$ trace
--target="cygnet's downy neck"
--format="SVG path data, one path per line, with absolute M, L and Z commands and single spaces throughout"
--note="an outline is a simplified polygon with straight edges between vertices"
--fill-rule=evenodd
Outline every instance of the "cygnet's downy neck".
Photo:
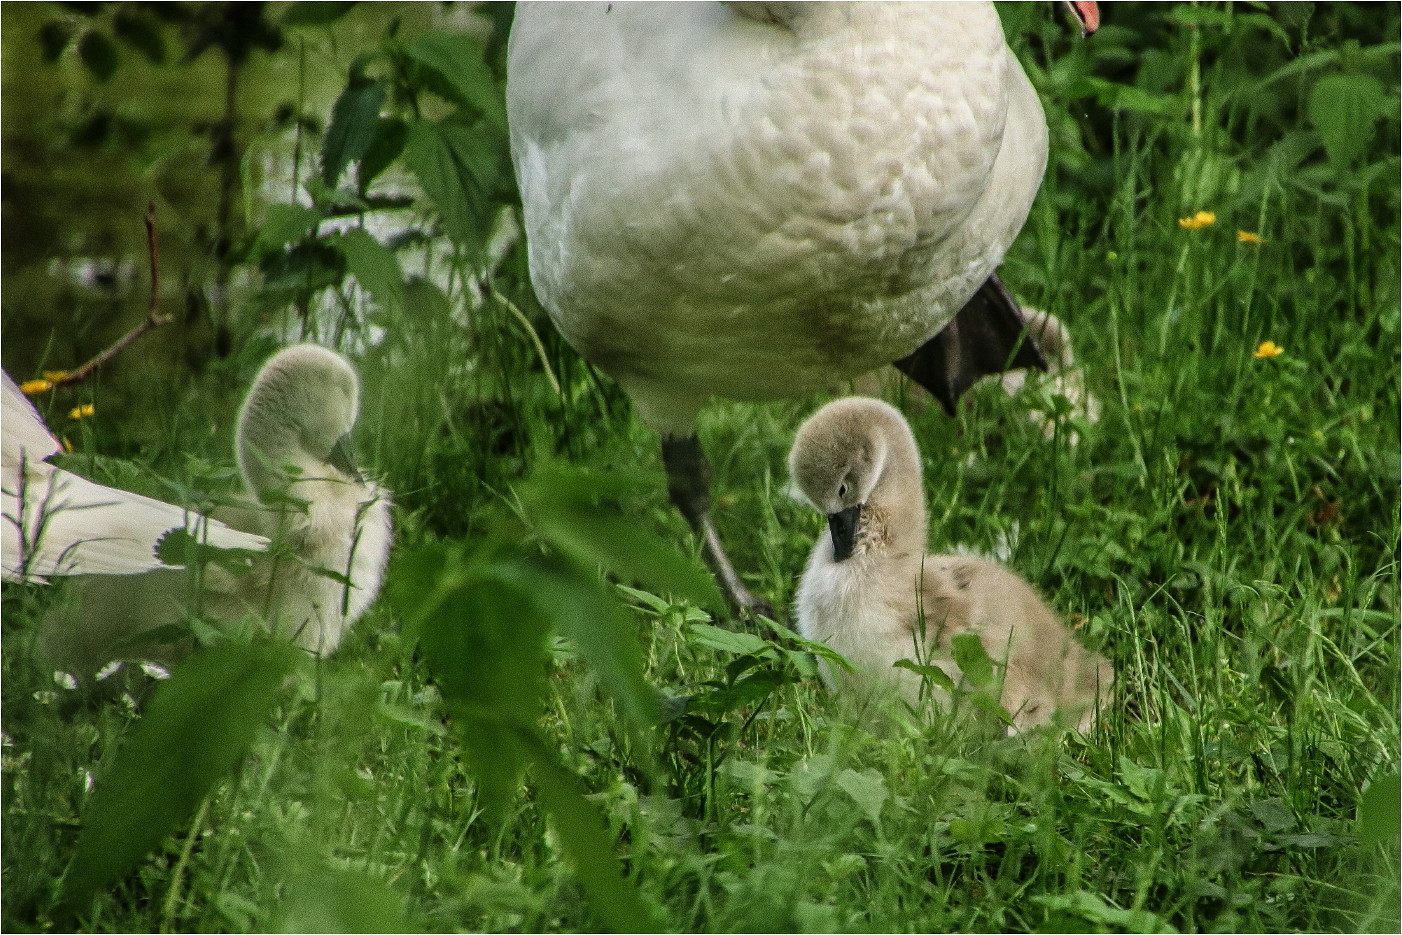
M 833 401 L 818 411 L 798 430 L 790 457 L 791 474 L 808 501 L 829 518 L 830 555 L 835 562 L 874 556 L 918 561 L 925 548 L 925 513 L 918 448 L 907 424 L 898 411 L 880 400 L 855 397 Z
M 250 491 L 265 502 L 280 494 L 297 496 L 294 485 L 300 481 L 321 480 L 354 482 L 360 479 L 350 454 L 349 434 L 357 417 L 359 386 L 353 370 L 338 354 L 314 345 L 302 345 L 284 350 L 269 361 L 257 377 L 240 415 L 236 442 L 240 467 Z

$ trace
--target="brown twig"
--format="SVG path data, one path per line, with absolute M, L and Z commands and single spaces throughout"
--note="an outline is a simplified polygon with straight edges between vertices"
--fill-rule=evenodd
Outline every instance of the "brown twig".
M 155 221 L 155 204 L 150 202 L 144 219 L 147 234 L 150 269 L 150 293 L 147 317 L 122 337 L 80 367 L 52 381 L 54 387 L 70 386 L 81 382 L 147 332 L 172 321 L 174 316 L 159 312 L 159 275 L 158 252 Z

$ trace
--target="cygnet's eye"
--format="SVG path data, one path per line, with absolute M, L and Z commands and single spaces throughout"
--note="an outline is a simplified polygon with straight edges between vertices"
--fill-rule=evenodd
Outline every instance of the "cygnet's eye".
M 839 498 L 845 498 L 848 488 L 845 482 L 839 485 L 837 492 Z

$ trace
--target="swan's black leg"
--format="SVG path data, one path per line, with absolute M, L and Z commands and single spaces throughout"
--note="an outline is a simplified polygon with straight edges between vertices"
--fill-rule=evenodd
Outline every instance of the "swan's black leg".
M 742 581 L 728 558 L 710 516 L 711 497 L 710 492 L 711 468 L 695 435 L 680 437 L 662 437 L 662 457 L 667 476 L 670 499 L 703 540 L 703 554 L 734 608 L 740 611 L 748 611 L 774 618 L 774 611 L 768 603 L 752 594 Z

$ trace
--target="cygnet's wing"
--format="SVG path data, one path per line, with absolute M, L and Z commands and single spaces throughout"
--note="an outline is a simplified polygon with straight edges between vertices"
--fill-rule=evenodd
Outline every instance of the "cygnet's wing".
M 0 545 L 3 549 L 3 579 L 41 581 L 52 574 L 134 574 L 167 567 L 156 558 L 155 545 L 171 529 L 180 528 L 218 548 L 262 549 L 268 544 L 263 537 L 239 532 L 191 511 L 148 497 L 101 485 L 55 467 L 43 460 L 59 450 L 58 444 L 30 403 L 6 373 L 3 383 L 3 521 Z

